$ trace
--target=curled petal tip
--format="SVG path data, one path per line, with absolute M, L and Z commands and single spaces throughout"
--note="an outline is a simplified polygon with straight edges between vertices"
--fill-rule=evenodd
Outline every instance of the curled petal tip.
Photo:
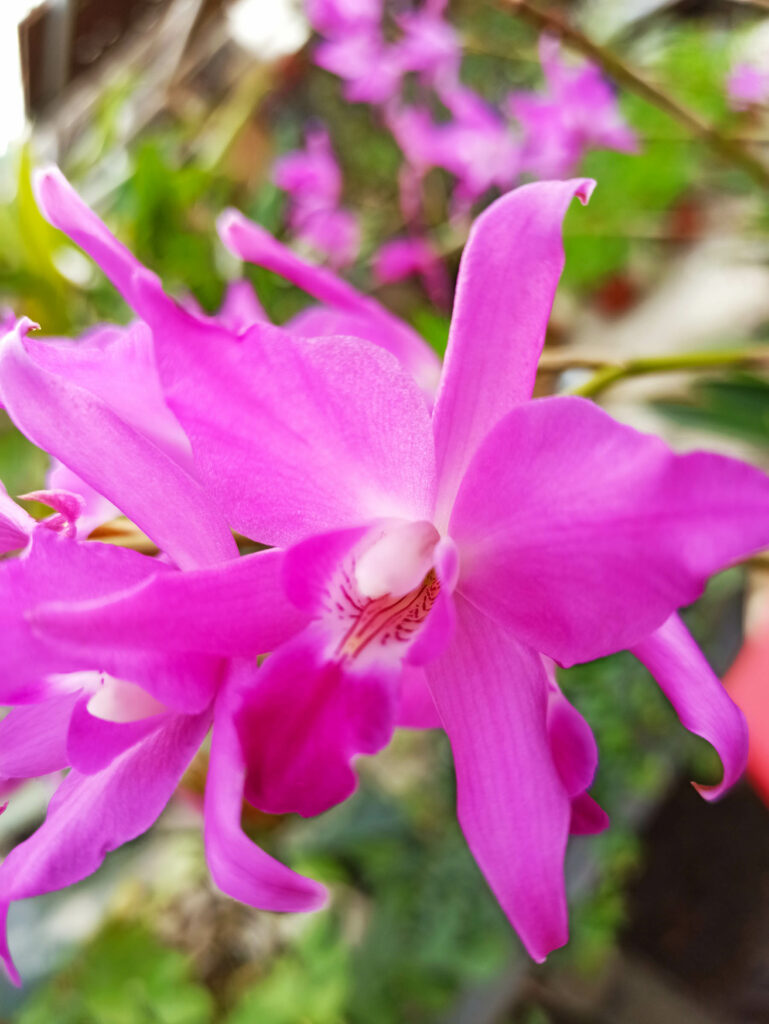
M 582 205 L 587 205 L 596 187 L 597 183 L 594 179 L 583 179 L 575 193 Z
M 730 787 L 732 783 L 723 782 L 718 784 L 712 785 L 702 784 L 695 781 L 691 781 L 691 785 L 702 798 L 709 802 L 715 802 L 722 798 Z
M 37 331 L 41 329 L 38 323 L 25 316 L 16 320 L 10 328 L 6 332 L 4 338 L 15 338 L 20 339 L 25 337 L 31 331 Z

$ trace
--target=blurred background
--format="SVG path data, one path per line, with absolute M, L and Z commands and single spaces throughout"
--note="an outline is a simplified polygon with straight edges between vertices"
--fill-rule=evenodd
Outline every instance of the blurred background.
M 567 266 L 550 327 L 537 391 L 584 393 L 626 422 L 659 433 L 680 451 L 705 446 L 769 466 L 769 0 L 453 0 L 448 4 L 384 0 L 378 60 L 335 39 L 319 0 L 1 0 L 0 34 L 0 304 L 39 322 L 45 334 L 73 336 L 104 319 L 128 320 L 128 311 L 98 270 L 39 216 L 30 189 L 30 169 L 54 160 L 127 245 L 181 298 L 214 312 L 231 280 L 249 279 L 270 317 L 281 324 L 308 305 L 308 296 L 269 271 L 239 265 L 216 239 L 215 217 L 233 204 L 312 260 L 332 267 L 415 326 L 440 353 L 445 346 L 454 277 L 470 219 L 504 189 L 535 177 L 588 173 L 600 184 L 588 209 L 572 209 L 566 225 Z M 686 733 L 642 666 L 626 654 L 559 673 L 563 688 L 594 727 L 602 759 L 593 793 L 613 818 L 606 834 L 572 841 L 568 866 L 573 907 L 571 944 L 537 968 L 527 960 L 465 846 L 456 822 L 450 753 L 444 735 L 403 731 L 383 755 L 361 761 L 361 789 L 351 801 L 315 821 L 246 813 L 245 826 L 261 845 L 332 886 L 332 909 L 308 918 L 257 913 L 220 895 L 209 881 L 199 832 L 206 756 L 194 762 L 174 803 L 149 834 L 111 855 L 96 876 L 74 888 L 13 906 L 10 935 L 26 985 L 18 992 L 0 978 L 0 1020 L 9 1024 L 674 1024 L 769 1023 L 769 700 L 769 560 L 758 558 L 717 578 L 686 621 L 748 715 L 752 729 L 750 777 L 716 806 L 704 804 L 687 781 L 718 779 L 719 767 L 709 748 Z M 12 495 L 42 487 L 47 458 L 17 434 L 0 412 L 0 477 Z M 0 823 L 0 854 L 39 825 L 56 778 L 19 789 Z M 427 43 L 388 87 L 389 55 L 416 36 Z M 605 125 L 585 102 L 587 60 L 604 86 Z M 430 112 L 433 148 L 410 129 L 409 111 Z M 292 174 L 291 153 L 303 155 L 316 178 Z M 450 97 L 440 79 L 448 67 L 462 78 Z M 421 28 L 408 20 L 426 9 L 434 21 Z

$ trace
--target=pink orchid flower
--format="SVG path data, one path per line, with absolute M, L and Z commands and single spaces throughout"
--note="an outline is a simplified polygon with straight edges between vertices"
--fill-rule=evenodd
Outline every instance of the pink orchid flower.
M 360 245 L 360 234 L 357 219 L 352 212 L 339 208 L 342 186 L 342 174 L 333 152 L 328 132 L 320 129 L 308 133 L 305 149 L 286 154 L 276 164 L 274 178 L 276 184 L 290 194 L 289 223 L 296 237 L 325 259 L 335 269 L 350 265 L 357 255 Z
M 731 107 L 735 110 L 740 111 L 748 109 L 753 106 L 765 104 L 769 101 L 769 71 L 759 68 L 752 64 L 745 62 L 735 64 L 727 79 L 727 94 Z
M 37 523 L 5 495 L 0 503 L 0 533 L 6 550 L 26 548 L 24 559 L 0 565 L 0 634 L 7 640 L 0 682 L 0 704 L 20 706 L 1 723 L 0 778 L 16 780 L 71 766 L 69 777 L 56 794 L 45 824 L 0 867 L 0 916 L 4 921 L 8 903 L 76 882 L 100 866 L 105 853 L 149 828 L 170 797 L 214 716 L 216 720 L 206 799 L 206 850 L 214 880 L 228 895 L 271 910 L 313 909 L 323 901 L 323 888 L 274 862 L 248 841 L 239 828 L 244 769 L 232 721 L 232 688 L 255 673 L 254 659 L 304 626 L 305 619 L 276 588 L 276 551 L 239 559 L 228 528 L 195 482 L 189 443 L 160 393 L 149 329 L 140 320 L 126 328 L 99 328 L 75 342 L 63 338 L 37 341 L 27 337 L 29 322 L 9 323 L 10 333 L 0 342 L 0 396 L 19 429 L 55 457 L 48 483 L 77 493 L 35 495 L 69 514 L 55 528 L 64 535 L 56 545 L 38 535 L 53 528 L 53 519 Z M 220 648 L 231 649 L 234 636 L 214 639 L 214 652 L 181 651 L 162 656 L 131 653 L 109 644 L 77 648 L 70 636 L 62 645 L 31 627 L 40 603 L 83 601 L 96 607 L 108 592 L 130 591 L 175 563 L 190 569 L 224 561 L 219 604 L 236 599 L 229 619 L 241 631 L 240 648 L 248 662 L 217 657 Z M 407 326 L 329 272 L 312 268 L 271 238 L 263 261 L 309 287 L 329 304 L 300 314 L 295 331 L 311 326 L 318 335 L 340 324 L 347 333 L 372 333 L 381 347 L 394 349 L 419 374 L 431 368 L 434 386 L 436 358 Z M 126 293 L 139 266 L 54 170 L 37 177 L 39 203 L 53 221 L 102 253 L 116 246 L 117 286 Z M 160 548 L 169 564 L 103 545 L 63 543 L 75 533 L 80 537 L 121 510 L 133 518 Z M 248 282 L 232 284 L 214 321 L 235 341 L 265 316 Z M 279 632 L 266 635 L 259 621 L 264 600 L 270 608 L 270 631 L 280 618 Z M 420 706 L 403 708 L 404 724 L 419 724 Z M 19 981 L 4 938 L 0 950 L 14 980 Z M 191 318 L 204 324 L 210 319 L 193 310 Z M 93 827 L 81 827 L 90 815 Z
M 571 66 L 561 59 L 559 41 L 544 35 L 540 41 L 540 57 L 546 81 L 546 91 L 541 95 L 525 92 L 512 93 L 508 98 L 507 107 L 509 114 L 520 123 L 524 131 L 522 157 L 525 170 L 539 177 L 559 176 L 573 172 L 587 149 L 595 146 L 630 153 L 637 152 L 638 146 L 636 136 L 623 119 L 614 93 L 598 67 L 590 64 Z
M 437 123 L 426 108 L 413 106 L 388 111 L 388 124 L 406 159 L 409 168 L 417 184 L 407 174 L 402 192 L 403 211 L 409 218 L 415 215 L 415 203 L 411 196 L 419 188 L 418 183 L 432 167 L 442 167 L 457 179 L 454 196 L 457 212 L 461 212 L 493 187 L 505 190 L 511 187 L 519 175 L 521 167 L 519 143 L 511 128 L 491 107 L 464 86 L 445 91 L 444 100 L 453 114 L 452 121 Z
M 27 839 L 11 851 L 0 866 L 0 954 L 14 983 L 20 982 L 4 933 L 9 904 L 75 883 L 99 868 L 107 852 L 145 832 L 165 808 L 216 716 L 206 793 L 205 816 L 206 854 L 214 880 L 226 893 L 270 910 L 311 910 L 323 903 L 324 889 L 273 860 L 248 840 L 240 828 L 243 763 L 228 704 L 232 687 L 247 665 L 202 652 L 150 652 L 93 643 L 80 646 L 71 636 L 62 644 L 36 630 L 36 610 L 47 602 L 56 607 L 79 601 L 95 606 L 117 591 L 132 590 L 161 574 L 177 577 L 184 573 L 134 552 L 38 530 L 23 556 L 0 564 L 0 635 L 4 638 L 0 701 L 15 706 L 0 724 L 0 784 L 70 769 L 51 800 L 45 822 Z M 267 636 L 249 638 L 268 649 L 292 634 L 295 616 L 287 606 L 286 632 Z M 273 552 L 255 556 L 269 578 Z M 248 558 L 228 563 L 236 572 L 248 566 Z M 250 595 L 260 602 L 269 592 L 269 585 Z M 277 622 L 273 607 L 268 622 Z M 240 586 L 241 599 L 249 591 Z
M 309 21 L 315 30 L 325 35 L 333 37 L 367 29 L 375 29 L 380 25 L 383 12 L 383 0 L 306 0 L 305 7 Z
M 45 603 L 84 601 L 97 606 L 106 595 L 131 590 L 162 572 L 181 575 L 171 564 L 106 545 L 75 541 L 84 534 L 76 518 L 83 504 L 78 495 L 42 492 L 34 496 L 59 508 L 59 517 L 37 523 L 3 499 L 1 513 L 13 548 L 25 547 L 21 557 L 0 563 L 0 635 L 4 640 L 0 690 L 0 704 L 16 706 L 0 725 L 0 780 L 16 780 L 72 768 L 53 798 L 44 825 L 7 857 L 0 868 L 0 954 L 13 980 L 19 982 L 6 942 L 4 925 L 9 903 L 76 882 L 98 868 L 106 853 L 149 828 L 169 800 L 216 715 L 217 723 L 207 790 L 206 849 L 214 880 L 229 895 L 275 910 L 313 909 L 323 901 L 323 889 L 268 858 L 241 833 L 238 779 L 245 772 L 238 744 L 226 738 L 233 734 L 230 690 L 246 667 L 208 651 L 149 653 L 91 644 L 86 650 L 68 637 L 64 643 L 41 636 L 35 625 L 36 608 Z M 276 552 L 240 559 L 227 524 L 183 465 L 189 459 L 179 444 L 181 429 L 154 389 L 153 364 L 143 363 L 145 406 L 139 400 L 139 370 L 132 389 L 131 365 L 137 324 L 105 346 L 26 338 L 29 322 L 21 321 L 0 343 L 0 394 L 13 421 L 35 442 L 61 460 L 54 471 L 79 486 L 81 473 L 97 496 L 108 494 L 118 509 L 133 517 L 164 552 L 167 561 L 190 569 L 225 562 L 234 572 L 227 587 L 254 612 L 264 598 L 270 603 L 269 630 L 282 618 L 278 633 L 266 635 L 256 621 L 249 628 L 248 642 L 268 651 L 292 635 L 304 622 L 286 599 L 281 603 L 268 581 L 277 573 Z M 237 574 L 256 572 L 256 590 Z M 117 386 L 122 365 L 124 392 Z M 233 622 L 243 619 L 233 608 Z
M 77 229 L 82 214 L 70 210 L 69 234 L 97 259 L 153 331 L 158 369 L 167 401 L 191 443 L 198 478 L 236 529 L 271 546 L 277 572 L 257 585 L 252 561 L 157 576 L 109 601 L 41 607 L 34 614 L 38 630 L 62 641 L 162 652 L 203 651 L 233 658 L 255 653 L 251 632 L 288 598 L 305 623 L 263 663 L 254 685 L 245 677 L 228 693 L 244 758 L 244 792 L 259 808 L 314 814 L 348 796 L 356 782 L 350 759 L 386 744 L 408 693 L 429 691 L 454 751 L 460 821 L 476 860 L 531 955 L 539 961 L 568 938 L 563 863 L 569 831 L 595 831 L 606 823 L 599 809 L 584 800 L 595 766 L 595 748 L 582 721 L 554 689 L 543 656 L 567 665 L 629 648 L 650 668 L 686 727 L 709 740 L 722 756 L 724 779 L 705 794 L 714 799 L 745 767 L 745 724 L 675 613 L 701 593 L 707 576 L 769 542 L 769 479 L 751 466 L 705 452 L 678 457 L 659 440 L 618 424 L 591 403 L 573 397 L 529 400 L 563 258 L 560 223 L 574 194 L 586 201 L 593 183 L 579 180 L 526 185 L 493 204 L 476 222 L 462 259 L 447 356 L 432 416 L 417 385 L 388 352 L 352 338 L 301 339 L 263 323 L 236 337 L 183 311 L 164 294 L 153 274 L 136 270 L 103 228 Z M 264 241 L 242 217 L 231 213 L 221 225 L 226 242 L 244 258 Z
M 384 41 L 379 33 L 362 32 L 322 42 L 314 50 L 314 59 L 316 64 L 340 78 L 344 83 L 343 94 L 348 101 L 383 106 L 397 96 L 400 90 L 403 72 L 397 49 Z
M 438 253 L 427 238 L 413 237 L 392 239 L 381 246 L 374 256 L 372 270 L 375 280 L 381 284 L 395 283 L 411 276 L 419 276 L 422 280 L 429 298 L 440 308 L 447 306 L 450 294 L 450 284 L 446 270 Z
M 341 171 L 333 153 L 328 133 L 323 129 L 317 129 L 307 133 L 305 149 L 287 153 L 276 162 L 273 178 L 278 187 L 291 194 L 296 204 L 308 212 L 336 207 L 341 197 L 342 187 Z
M 446 5 L 445 0 L 428 0 L 417 10 L 403 14 L 395 20 L 403 34 L 397 44 L 398 60 L 403 71 L 418 72 L 424 83 L 439 86 L 457 82 L 462 54 L 461 40 L 456 30 L 444 17 Z

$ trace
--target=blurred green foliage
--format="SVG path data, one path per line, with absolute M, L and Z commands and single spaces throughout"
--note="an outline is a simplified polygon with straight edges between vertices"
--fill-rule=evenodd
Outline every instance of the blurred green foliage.
M 212 1018 L 212 1000 L 208 990 L 191 980 L 189 964 L 181 953 L 161 945 L 146 928 L 138 924 L 115 921 L 108 924 L 54 980 L 33 996 L 17 1018 L 18 1024 L 110 1024 L 207 1024 Z

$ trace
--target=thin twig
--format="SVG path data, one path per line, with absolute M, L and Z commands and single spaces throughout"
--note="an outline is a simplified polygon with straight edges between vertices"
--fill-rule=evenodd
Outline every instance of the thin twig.
M 571 394 L 594 398 L 608 388 L 621 380 L 645 375 L 715 369 L 737 369 L 769 365 L 769 345 L 739 349 L 715 350 L 706 352 L 684 353 L 662 356 L 636 358 L 619 363 L 606 363 L 583 384 L 571 390 Z
M 752 7 L 769 12 L 769 0 L 730 0 L 730 2 L 744 7 Z
M 769 187 L 769 167 L 736 141 L 721 134 L 717 128 L 683 105 L 648 79 L 639 71 L 629 65 L 613 51 L 593 41 L 572 25 L 559 13 L 542 10 L 528 0 L 496 0 L 501 7 L 522 18 L 539 30 L 557 36 L 567 45 L 600 66 L 615 81 L 665 112 L 724 159 L 739 166 L 763 187 Z

